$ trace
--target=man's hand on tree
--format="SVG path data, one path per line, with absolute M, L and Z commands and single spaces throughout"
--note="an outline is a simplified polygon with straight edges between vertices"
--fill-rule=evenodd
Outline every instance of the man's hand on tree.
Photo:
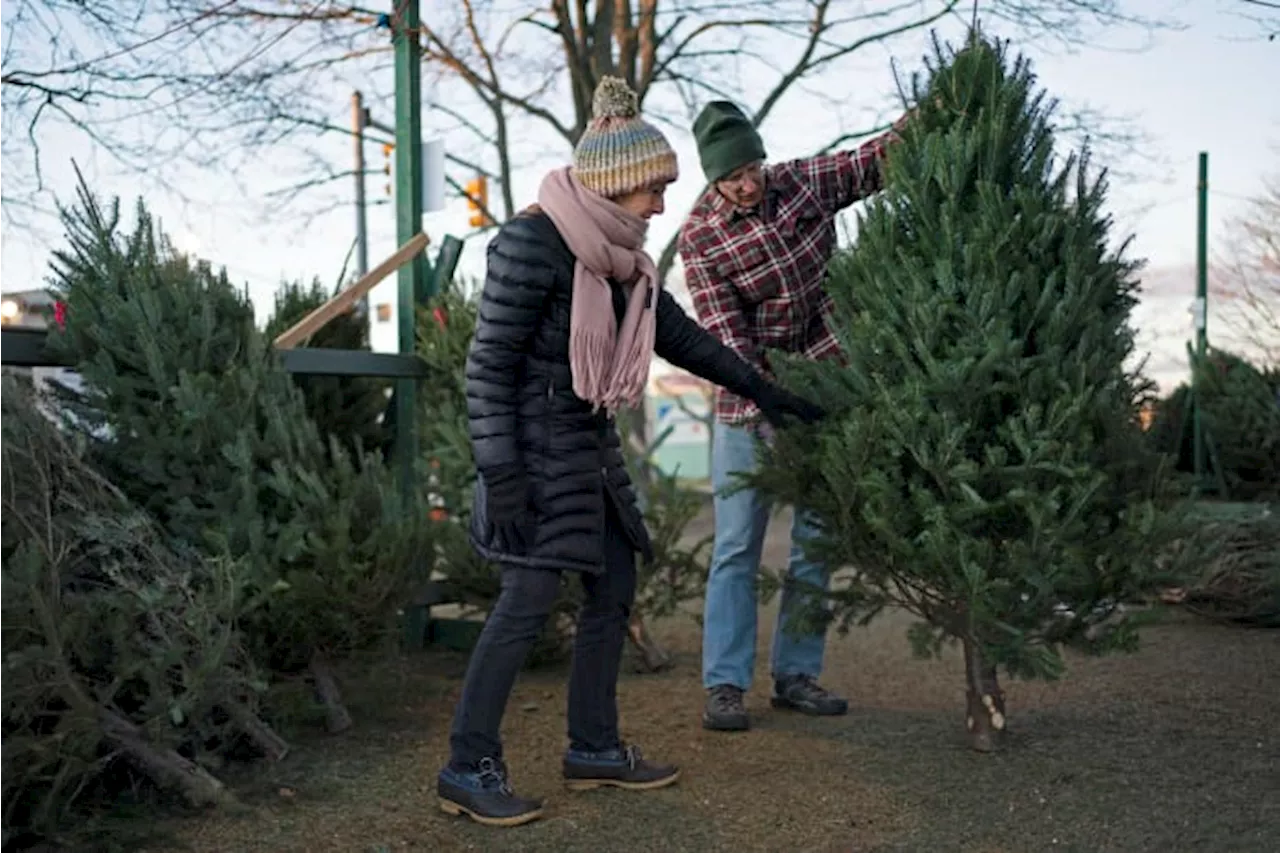
M 535 531 L 535 520 L 530 501 L 530 486 L 523 465 L 515 464 L 492 469 L 483 474 L 487 491 L 487 511 L 489 523 L 492 529 L 495 549 L 516 556 L 525 554 L 532 543 Z

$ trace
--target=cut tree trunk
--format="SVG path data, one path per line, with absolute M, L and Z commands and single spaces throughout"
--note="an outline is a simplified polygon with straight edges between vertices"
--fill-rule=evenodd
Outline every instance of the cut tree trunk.
M 672 655 L 662 648 L 649 632 L 642 616 L 637 614 L 632 616 L 628 626 L 628 635 L 640 654 L 639 669 L 644 672 L 651 673 L 659 672 L 670 668 L 673 663 Z
M 236 702 L 229 707 L 229 713 L 239 729 L 253 742 L 268 760 L 275 761 L 283 760 L 290 751 L 289 744 L 272 729 L 267 723 L 262 720 L 244 703 Z
M 979 646 L 969 638 L 963 638 L 966 675 L 966 725 L 972 749 L 982 752 L 994 752 L 1006 729 L 1004 696 L 998 682 L 996 667 L 984 661 Z
M 326 728 L 329 733 L 339 733 L 352 727 L 353 721 L 341 698 L 341 692 L 334 674 L 327 661 L 318 650 L 312 656 L 309 667 L 317 697 L 326 709 Z
M 196 807 L 229 805 L 235 802 L 235 798 L 222 783 L 203 768 L 171 749 L 156 746 L 149 741 L 140 727 L 110 711 L 103 709 L 99 717 L 106 737 L 159 784 L 177 790 L 189 804 Z

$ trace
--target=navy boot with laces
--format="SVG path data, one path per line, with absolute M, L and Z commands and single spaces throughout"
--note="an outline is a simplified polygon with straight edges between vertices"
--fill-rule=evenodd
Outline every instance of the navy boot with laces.
M 517 796 L 511 786 L 505 766 L 500 759 L 484 758 L 476 766 L 474 770 L 462 771 L 447 767 L 439 773 L 437 787 L 440 807 L 445 813 L 456 816 L 464 815 L 484 825 L 507 827 L 518 826 L 538 819 L 542 813 L 542 801 Z
M 563 774 L 569 790 L 581 791 L 607 786 L 633 790 L 648 790 L 660 788 L 673 784 L 679 779 L 680 770 L 672 765 L 657 764 L 644 760 L 638 747 L 628 746 L 599 752 L 589 752 L 570 749 L 566 754 L 563 764 Z

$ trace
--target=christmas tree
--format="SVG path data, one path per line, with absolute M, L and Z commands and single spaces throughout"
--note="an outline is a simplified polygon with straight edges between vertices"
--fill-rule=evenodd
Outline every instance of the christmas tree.
M 1176 459 L 1179 471 L 1194 473 L 1194 434 L 1190 404 L 1194 396 L 1199 405 L 1202 427 L 1207 440 L 1206 479 L 1200 486 L 1215 490 L 1219 482 L 1230 500 L 1252 501 L 1273 500 L 1280 497 L 1280 371 L 1262 369 L 1230 351 L 1213 348 L 1202 359 L 1189 352 L 1192 372 L 1196 379 L 1194 395 L 1189 385 L 1183 384 L 1157 403 L 1149 435 L 1153 446 Z
M 1169 490 L 1163 458 L 1145 444 L 1137 416 L 1151 386 L 1124 366 L 1135 345 L 1130 321 L 1138 265 L 1109 244 L 1105 175 L 1091 170 L 1087 155 L 1055 154 L 1052 101 L 1038 87 L 1029 62 L 1004 44 L 974 33 L 958 51 L 938 44 L 910 88 L 916 110 L 887 156 L 885 191 L 869 203 L 859 224 L 857 245 L 832 261 L 827 288 L 835 304 L 831 321 L 848 357 L 815 365 L 775 354 L 779 374 L 800 392 L 827 405 L 832 417 L 815 427 L 783 430 L 768 449 L 756 485 L 816 514 L 824 531 L 815 555 L 834 567 L 851 565 L 856 572 L 823 615 L 846 627 L 892 605 L 920 617 L 908 636 L 918 653 L 935 653 L 953 641 L 962 646 L 967 688 L 967 726 L 974 748 L 992 750 L 1006 724 L 998 667 L 1013 677 L 1055 678 L 1064 671 L 1064 646 L 1095 652 L 1135 646 L 1137 632 L 1122 604 L 1147 589 L 1165 521 Z
M 142 780 L 177 793 L 194 805 L 224 803 L 233 798 L 213 773 L 248 740 L 267 756 L 281 759 L 288 747 L 259 717 L 258 703 L 265 686 L 248 657 L 237 622 L 247 590 L 235 561 L 207 559 L 169 542 L 162 529 L 89 464 L 69 436 L 59 431 L 30 390 L 6 375 L 3 390 L 3 703 L 3 807 L 6 844 L 26 833 L 48 837 L 81 830 L 84 805 L 113 799 Z
M 292 378 L 302 391 L 307 411 L 323 437 L 335 437 L 350 453 L 379 450 L 383 442 L 381 419 L 387 407 L 387 381 L 374 377 L 351 377 L 299 375 Z M 328 301 L 335 293 L 327 291 L 317 278 L 308 287 L 299 282 L 286 282 L 277 290 L 273 312 L 265 327 L 266 339 L 272 340 Z M 303 344 L 308 347 L 350 350 L 369 350 L 368 320 L 363 312 L 348 311 L 332 319 Z
M 251 303 L 222 274 L 173 253 L 141 204 L 133 231 L 121 228 L 118 203 L 104 210 L 82 184 L 79 207 L 62 212 L 69 245 L 55 253 L 53 286 L 68 307 L 65 330 L 51 333 L 50 342 L 82 374 L 84 391 L 68 395 L 69 423 L 86 434 L 92 461 L 173 538 L 213 556 L 228 555 L 245 571 L 249 605 L 240 618 L 253 659 L 274 671 L 287 673 L 309 669 L 334 731 L 350 724 L 328 661 L 381 642 L 393 624 L 420 555 L 431 552 L 426 516 L 412 500 L 406 506 L 389 471 L 377 454 L 350 454 L 335 439 L 326 442 L 307 413 L 301 394 L 254 322 Z

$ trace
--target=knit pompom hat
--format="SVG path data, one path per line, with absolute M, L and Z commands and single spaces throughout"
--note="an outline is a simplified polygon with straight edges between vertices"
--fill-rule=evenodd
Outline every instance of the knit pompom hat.
M 678 178 L 677 156 L 664 135 L 639 117 L 638 97 L 621 78 L 606 76 L 601 79 L 593 96 L 593 117 L 574 150 L 573 172 L 584 187 L 606 198 L 615 198 L 657 184 L 673 182 Z

